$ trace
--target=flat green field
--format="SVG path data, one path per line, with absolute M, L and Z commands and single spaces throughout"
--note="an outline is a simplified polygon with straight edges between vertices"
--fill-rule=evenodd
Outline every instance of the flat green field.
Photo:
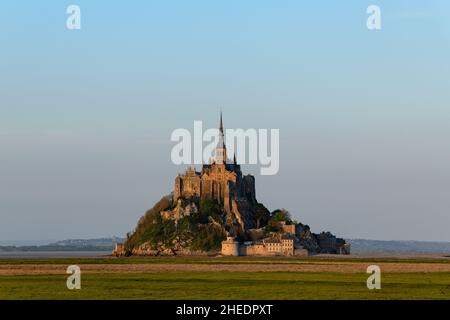
M 32 259 L 22 260 L 10 259 L 0 260 L 0 299 L 284 299 L 450 299 L 450 272 L 446 271 L 450 265 L 447 259 L 377 259 L 339 259 L 327 258 L 322 259 L 308 258 L 299 259 L 279 258 L 204 258 L 176 258 L 70 259 Z M 95 269 L 81 275 L 81 290 L 68 290 L 66 286 L 67 275 L 64 268 L 54 274 L 52 267 L 63 266 L 73 264 L 80 265 L 82 272 L 84 267 L 100 264 L 101 272 Z M 363 266 L 378 263 L 386 268 L 399 268 L 400 272 L 382 272 L 380 290 L 367 290 L 366 281 L 369 275 L 359 271 Z M 259 270 L 275 266 L 283 268 L 308 267 L 309 272 L 283 271 L 252 271 L 257 265 Z M 204 271 L 210 266 L 225 268 L 238 267 L 243 271 Z M 313 272 L 317 268 L 343 267 L 348 268 L 339 272 Z M 168 271 L 167 266 L 200 268 L 198 272 L 174 270 Z M 160 268 L 147 273 L 140 270 L 143 266 Z M 417 267 L 424 269 L 424 272 L 415 272 Z M 349 267 L 355 269 L 347 273 Z M 431 271 L 425 271 L 429 266 Z

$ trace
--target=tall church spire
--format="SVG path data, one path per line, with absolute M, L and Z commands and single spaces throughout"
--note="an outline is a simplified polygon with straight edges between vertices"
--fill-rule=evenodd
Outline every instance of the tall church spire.
M 215 162 L 218 163 L 226 163 L 227 156 L 226 153 L 226 149 L 224 133 L 223 126 L 222 111 L 220 114 L 219 134 L 219 139 L 218 144 L 215 151 Z
M 221 134 L 223 134 L 223 127 L 222 114 L 222 110 L 220 113 L 220 124 L 219 129 Z

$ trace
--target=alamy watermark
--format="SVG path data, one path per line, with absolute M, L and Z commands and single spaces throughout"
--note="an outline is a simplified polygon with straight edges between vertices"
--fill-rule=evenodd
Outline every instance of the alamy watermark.
M 367 19 L 366 23 L 367 29 L 372 30 L 381 30 L 381 10 L 379 6 L 377 5 L 371 5 L 367 7 L 366 12 L 369 16 Z
M 279 154 L 280 150 L 279 139 L 279 129 L 227 129 L 223 132 L 215 128 L 211 128 L 204 131 L 202 121 L 194 121 L 194 126 L 193 135 L 188 129 L 180 128 L 174 130 L 171 135 L 171 141 L 178 142 L 172 149 L 171 154 L 171 159 L 173 163 L 177 165 L 184 164 L 190 165 L 199 164 L 208 164 L 216 161 L 218 146 L 221 142 L 221 139 L 225 139 L 224 144 L 226 151 L 224 162 L 233 164 L 235 159 L 237 164 L 261 164 L 260 175 L 274 175 L 278 173 L 279 169 Z
M 68 289 L 71 290 L 77 289 L 77 290 L 81 289 L 81 270 L 79 266 L 75 265 L 72 265 L 67 268 L 66 273 L 71 275 L 67 278 L 66 284 Z
M 70 15 L 68 16 L 66 22 L 66 26 L 68 30 L 81 30 L 81 11 L 80 6 L 74 4 L 70 4 L 66 9 L 66 14 Z M 372 4 L 367 7 L 366 12 L 369 15 L 366 22 L 367 29 L 372 30 L 381 30 L 381 10 L 378 5 Z
M 371 274 L 368 278 L 366 283 L 369 290 L 377 289 L 381 289 L 381 270 L 379 266 L 375 265 L 371 265 L 367 267 L 366 273 Z
M 77 5 L 69 5 L 66 10 L 66 13 L 69 15 L 66 21 L 66 26 L 68 30 L 80 30 L 81 28 L 81 10 L 79 6 Z

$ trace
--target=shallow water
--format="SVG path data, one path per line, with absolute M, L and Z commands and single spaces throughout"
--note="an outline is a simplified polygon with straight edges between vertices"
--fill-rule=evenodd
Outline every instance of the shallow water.
M 111 251 L 14 251 L 8 252 L 4 251 L 0 251 L 0 259 L 5 258 L 84 258 L 99 257 L 103 257 L 109 255 L 111 255 Z

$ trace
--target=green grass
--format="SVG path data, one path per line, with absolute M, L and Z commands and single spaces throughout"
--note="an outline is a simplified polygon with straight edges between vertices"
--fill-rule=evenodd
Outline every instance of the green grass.
M 231 272 L 219 273 L 172 273 L 150 274 L 90 274 L 82 275 L 82 290 L 67 290 L 66 285 L 66 276 L 62 275 L 16 276 L 0 276 L 0 299 L 450 299 L 450 273 L 424 273 L 382 274 L 382 290 L 368 290 L 366 286 L 367 274 L 358 273 L 354 274 L 330 273 L 290 273 L 286 272 L 270 273 L 235 273 Z
M 450 299 L 450 272 L 404 273 L 382 273 L 382 290 L 367 290 L 366 280 L 369 275 L 364 273 L 337 273 L 265 272 L 206 272 L 202 273 L 182 272 L 183 273 L 129 274 L 82 274 L 82 290 L 68 290 L 66 286 L 67 275 L 0 276 L 0 299 Z M 182 263 L 213 264 L 294 264 L 373 263 L 450 263 L 449 259 L 434 259 L 418 258 L 410 259 L 388 258 L 346 258 L 318 257 L 298 258 L 276 257 L 144 257 L 119 258 L 104 257 L 106 258 L 0 259 L 0 265 L 26 265 L 35 264 L 46 265 L 59 264 L 63 265 L 104 264 L 155 264 L 166 263 L 175 264 Z

